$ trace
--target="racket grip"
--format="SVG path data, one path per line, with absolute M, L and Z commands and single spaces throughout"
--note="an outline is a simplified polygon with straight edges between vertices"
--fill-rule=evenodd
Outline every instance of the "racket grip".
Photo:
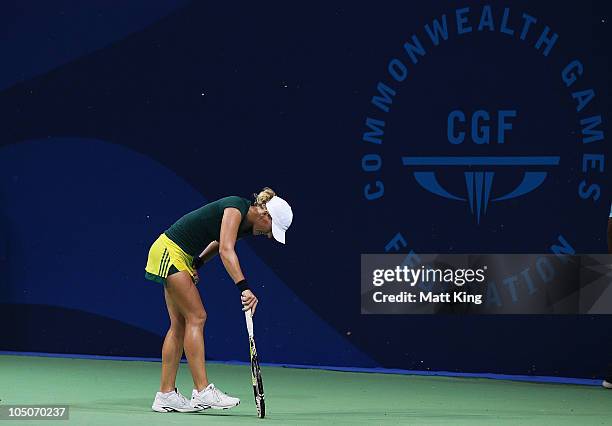
M 249 310 L 248 310 L 244 312 L 246 321 L 247 329 L 249 337 L 253 337 L 254 333 L 253 330 L 253 326 L 252 313 L 250 308 Z

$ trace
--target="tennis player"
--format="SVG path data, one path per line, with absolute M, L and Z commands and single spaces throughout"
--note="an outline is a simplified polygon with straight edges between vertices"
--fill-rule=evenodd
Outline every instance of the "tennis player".
M 240 400 L 224 393 L 208 380 L 206 369 L 203 330 L 207 315 L 196 285 L 199 279 L 196 269 L 218 254 L 224 266 L 240 293 L 244 311 L 250 309 L 255 312 L 258 300 L 248 285 L 240 265 L 235 249 L 236 241 L 247 235 L 263 235 L 285 244 L 285 233 L 291 224 L 293 216 L 291 207 L 271 189 L 266 187 L 258 194 L 254 194 L 256 200 L 252 203 L 247 199 L 236 196 L 229 196 L 205 205 L 185 215 L 159 236 L 150 248 L 145 273 L 146 278 L 163 284 L 166 304 L 170 319 L 170 326 L 162 346 L 162 367 L 160 388 L 155 397 L 152 408 L 156 412 L 192 412 L 209 408 L 226 409 L 239 405 Z M 191 401 L 186 399 L 176 388 L 175 379 L 184 349 L 194 384 Z

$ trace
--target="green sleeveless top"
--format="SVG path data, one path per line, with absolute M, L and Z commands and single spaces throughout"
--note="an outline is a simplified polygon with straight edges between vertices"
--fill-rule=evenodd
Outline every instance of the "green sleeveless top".
M 229 207 L 238 209 L 243 217 L 238 231 L 237 240 L 252 232 L 252 227 L 246 228 L 246 215 L 251 204 L 249 200 L 238 196 L 229 196 L 207 204 L 183 216 L 164 232 L 166 235 L 187 253 L 192 256 L 197 256 L 213 241 L 219 241 L 221 224 L 222 219 L 225 209 Z

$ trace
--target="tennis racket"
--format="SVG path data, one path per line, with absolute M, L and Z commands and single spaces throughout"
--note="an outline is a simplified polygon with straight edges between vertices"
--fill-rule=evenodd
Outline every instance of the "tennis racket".
M 263 383 L 255 343 L 253 329 L 253 323 L 251 309 L 245 311 L 245 315 L 249 340 L 250 352 L 251 370 L 252 382 L 258 418 L 265 418 L 265 407 Z

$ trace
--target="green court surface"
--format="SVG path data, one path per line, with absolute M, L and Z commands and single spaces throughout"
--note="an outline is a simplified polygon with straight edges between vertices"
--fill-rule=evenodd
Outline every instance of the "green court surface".
M 330 424 L 371 425 L 402 424 L 497 425 L 501 424 L 548 425 L 612 425 L 612 391 L 592 386 L 530 383 L 485 379 L 340 372 L 262 366 L 266 395 L 267 415 L 265 419 L 257 419 L 253 399 L 249 367 L 209 363 L 209 379 L 224 391 L 243 400 L 239 407 L 225 411 L 207 410 L 200 413 L 154 413 L 150 408 L 159 384 L 160 363 L 156 362 L 77 359 L 1 355 L 0 362 L 0 404 L 68 404 L 70 408 L 70 421 L 0 421 L 4 424 L 81 425 L 229 425 L 262 424 L 277 425 Z M 181 364 L 177 385 L 183 394 L 190 396 L 192 385 L 187 365 Z

